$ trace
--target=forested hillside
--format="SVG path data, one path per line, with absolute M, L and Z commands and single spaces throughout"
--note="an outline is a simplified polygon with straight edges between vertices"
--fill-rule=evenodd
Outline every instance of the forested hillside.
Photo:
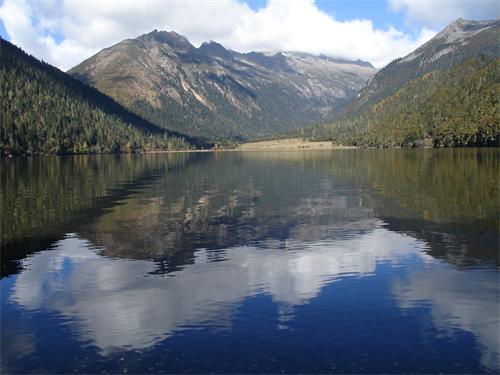
M 0 39 L 0 115 L 1 123 L 0 146 L 0 155 L 21 155 L 118 152 L 131 152 L 162 149 L 192 148 L 196 144 L 203 146 L 203 142 L 158 127 L 124 108 L 112 99 L 55 68 L 28 55 L 10 42 Z
M 432 71 L 450 69 L 455 65 L 465 60 L 482 54 L 494 56 L 498 56 L 499 48 L 500 20 L 478 21 L 458 19 L 445 28 L 433 38 L 406 56 L 396 59 L 379 71 L 367 85 L 360 90 L 356 99 L 345 108 L 344 115 L 356 115 L 379 101 L 392 95 L 408 83 Z
M 292 134 L 315 139 L 329 140 L 348 145 L 384 147 L 457 146 L 484 146 L 499 145 L 500 124 L 499 99 L 500 85 L 498 36 L 500 21 L 475 21 L 457 20 L 428 42 L 404 58 L 395 61 L 379 71 L 353 102 L 347 105 L 342 114 L 333 123 L 323 124 Z
M 339 143 L 352 145 L 385 147 L 404 146 L 486 146 L 499 144 L 500 122 L 499 102 L 500 82 L 498 71 L 500 59 L 480 55 L 480 56 L 466 60 L 450 70 L 435 70 L 411 82 L 391 96 L 382 100 L 357 116 L 340 120 L 334 123 L 316 127 L 306 132 L 315 139 L 332 139 Z

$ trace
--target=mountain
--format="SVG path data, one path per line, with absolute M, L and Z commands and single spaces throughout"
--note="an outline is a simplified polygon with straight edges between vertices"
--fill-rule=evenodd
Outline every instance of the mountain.
M 197 136 L 206 136 L 216 139 L 233 138 L 237 139 L 289 130 L 333 118 L 343 100 L 354 97 L 356 93 L 377 71 L 368 63 L 360 61 L 347 61 L 297 52 L 262 53 L 258 52 L 240 53 L 224 48 L 221 44 L 214 42 L 203 43 L 199 48 L 194 47 L 186 38 L 176 33 L 156 30 L 137 38 L 125 40 L 100 52 L 71 69 L 68 73 L 98 89 L 157 125 Z
M 317 126 L 302 133 L 317 138 L 332 139 L 342 143 L 369 146 L 409 146 L 428 145 L 441 146 L 496 145 L 499 141 L 498 91 L 500 93 L 499 53 L 500 20 L 474 21 L 459 19 L 451 24 L 429 41 L 405 57 L 397 59 L 379 71 L 373 78 L 345 108 L 334 123 Z
M 437 69 L 447 69 L 468 58 L 481 54 L 497 56 L 499 52 L 499 44 L 500 20 L 476 21 L 459 19 L 452 23 L 430 40 L 406 56 L 395 60 L 379 71 L 369 83 L 360 92 L 357 100 L 351 111 L 361 109 L 395 93 L 407 83 L 414 79 L 421 77 L 427 73 Z
M 133 113 L 97 90 L 84 84 L 54 67 L 38 60 L 7 41 L 0 39 L 0 114 L 1 118 L 0 155 L 85 153 L 92 152 L 126 152 L 156 149 L 189 148 L 206 145 L 201 141 L 157 126 Z

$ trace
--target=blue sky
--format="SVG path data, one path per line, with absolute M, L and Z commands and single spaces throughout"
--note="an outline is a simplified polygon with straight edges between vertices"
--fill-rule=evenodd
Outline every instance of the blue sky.
M 153 29 L 175 31 L 186 36 L 195 46 L 209 40 L 216 40 L 228 48 L 243 52 L 252 51 L 301 51 L 349 59 L 359 59 L 369 61 L 377 67 L 381 67 L 395 58 L 406 55 L 428 40 L 449 23 L 460 17 L 464 18 L 481 19 L 498 17 L 500 4 L 499 0 L 140 0 L 0 0 L 0 35 L 32 54 L 62 69 L 68 69 L 102 49 L 127 38 L 134 38 Z
M 354 19 L 370 19 L 376 28 L 386 28 L 392 25 L 398 28 L 406 28 L 404 17 L 396 12 L 390 11 L 386 1 L 384 0 L 317 0 L 315 2 L 319 9 L 329 14 L 338 20 L 343 21 Z M 247 0 L 246 2 L 252 9 L 257 10 L 264 7 L 268 0 Z

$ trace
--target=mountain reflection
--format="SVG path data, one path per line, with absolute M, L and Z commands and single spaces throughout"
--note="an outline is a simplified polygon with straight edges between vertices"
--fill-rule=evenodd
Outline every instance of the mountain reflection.
M 498 253 L 499 200 L 497 178 L 500 159 L 498 149 L 467 150 L 369 150 L 329 152 L 196 154 L 83 157 L 7 161 L 2 171 L 2 276 L 16 271 L 15 262 L 32 252 L 45 249 L 69 232 L 79 233 L 103 249 L 105 255 L 122 258 L 163 260 L 172 264 L 172 257 L 178 257 L 176 264 L 189 262 L 196 248 L 225 248 L 271 238 L 283 241 L 287 239 L 317 240 L 344 233 L 342 227 L 357 226 L 360 231 L 371 229 L 374 221 L 381 219 L 393 230 L 415 236 L 429 244 L 428 252 L 459 267 L 500 264 Z
M 269 294 L 274 302 L 289 315 L 296 305 L 305 304 L 319 295 L 322 287 L 342 276 L 369 275 L 374 273 L 379 262 L 388 262 L 395 264 L 411 254 L 419 254 L 423 245 L 413 238 L 390 232 L 379 226 L 366 234 L 345 239 L 292 244 L 292 249 L 275 249 L 268 245 L 264 248 L 248 247 L 237 247 L 226 250 L 221 260 L 214 263 L 211 250 L 197 250 L 193 263 L 167 277 L 147 275 L 156 267 L 153 261 L 131 261 L 102 257 L 91 243 L 74 235 L 61 240 L 53 250 L 40 253 L 23 261 L 26 269 L 17 278 L 9 298 L 24 309 L 37 310 L 60 314 L 72 320 L 78 329 L 78 338 L 82 341 L 90 341 L 105 354 L 117 350 L 141 349 L 151 346 L 184 327 L 207 324 L 224 327 L 234 308 L 246 298 L 260 293 Z

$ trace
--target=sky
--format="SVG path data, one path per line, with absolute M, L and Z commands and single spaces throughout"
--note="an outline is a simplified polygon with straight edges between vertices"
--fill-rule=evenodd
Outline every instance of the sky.
M 14 43 L 29 53 L 65 71 L 103 49 L 128 38 L 133 38 L 156 29 L 177 32 L 185 36 L 197 47 L 204 41 L 214 40 L 229 48 L 240 52 L 259 51 L 300 51 L 348 59 L 369 61 L 379 69 L 394 59 L 406 55 L 431 38 L 448 24 L 458 18 L 475 19 L 492 19 L 500 16 L 500 1 L 496 0 L 98 0 L 0 0 L 0 36 Z

